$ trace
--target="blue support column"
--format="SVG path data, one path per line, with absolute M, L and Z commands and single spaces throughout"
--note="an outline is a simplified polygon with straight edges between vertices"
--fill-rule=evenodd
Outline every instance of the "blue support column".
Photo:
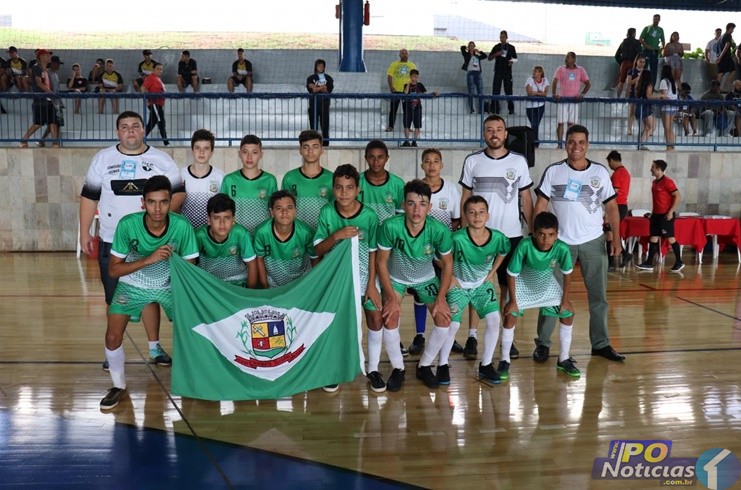
M 340 0 L 340 27 L 342 44 L 341 51 L 340 72 L 365 72 L 366 69 L 363 58 L 363 23 L 364 5 L 363 0 Z

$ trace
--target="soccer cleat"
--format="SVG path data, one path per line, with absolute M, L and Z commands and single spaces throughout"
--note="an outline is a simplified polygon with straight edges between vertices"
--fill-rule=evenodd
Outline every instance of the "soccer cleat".
M 156 349 L 150 349 L 149 353 L 150 355 L 150 363 L 156 364 L 162 366 L 169 366 L 172 364 L 172 360 L 170 356 L 165 352 L 158 343 Z
M 423 334 L 416 334 L 413 340 L 408 349 L 408 353 L 412 355 L 417 355 L 421 354 L 424 348 L 425 344 L 425 338 Z
M 576 361 L 571 358 L 569 358 L 563 361 L 558 361 L 556 365 L 558 371 L 561 371 L 574 378 L 580 378 L 580 372 L 575 365 Z
M 477 359 L 477 345 L 478 343 L 476 337 L 468 337 L 463 352 L 463 357 L 466 359 L 473 360 Z
M 498 365 L 497 370 L 499 374 L 500 380 L 505 381 L 509 379 L 509 373 L 510 363 L 506 361 L 500 361 Z
M 116 407 L 119 403 L 126 393 L 126 390 L 124 389 L 114 387 L 109 389 L 105 397 L 101 400 L 100 405 L 100 410 L 110 410 Z
M 536 362 L 543 363 L 547 361 L 549 357 L 550 353 L 550 348 L 546 346 L 542 345 L 537 345 L 533 353 L 533 358 Z
M 636 267 L 637 269 L 642 270 L 649 271 L 653 271 L 653 266 L 651 263 L 647 262 L 642 262 L 644 263 L 637 264 Z
M 677 273 L 681 271 L 685 266 L 685 264 L 680 260 L 679 260 L 675 262 L 675 264 L 671 267 L 670 271 L 674 273 Z
M 450 385 L 450 369 L 448 364 L 443 365 L 438 365 L 436 372 L 436 376 L 439 384 L 444 385 Z
M 409 355 L 409 351 L 405 348 L 401 342 L 400 343 L 400 350 L 403 357 L 408 357 Z
M 329 393 L 334 393 L 338 391 L 339 389 L 339 384 L 332 384 L 330 385 L 325 386 L 321 389 L 326 392 Z
M 491 363 L 485 366 L 480 363 L 479 365 L 478 374 L 479 379 L 494 384 L 499 384 L 501 381 L 501 376 L 493 366 Z
M 462 353 L 464 350 L 464 348 L 458 341 L 454 340 L 454 342 L 451 348 L 451 352 L 454 353 Z
M 418 365 L 416 369 L 416 375 L 417 379 L 421 380 L 427 387 L 431 389 L 435 389 L 439 387 L 440 383 L 438 379 L 432 370 L 431 366 L 420 366 Z
M 516 347 L 513 340 L 513 343 L 510 349 L 510 358 L 513 359 L 517 359 L 520 357 L 520 353 L 518 349 Z
M 405 378 L 405 370 L 394 368 L 390 376 L 386 385 L 388 391 L 392 392 L 396 392 L 400 390 L 403 385 Z
M 103 361 L 102 365 L 102 369 L 107 372 L 109 371 L 109 363 L 107 359 Z
M 381 375 L 377 370 L 372 372 L 368 373 L 367 377 L 369 381 L 370 387 L 373 392 L 377 393 L 386 392 L 387 386 L 383 379 Z

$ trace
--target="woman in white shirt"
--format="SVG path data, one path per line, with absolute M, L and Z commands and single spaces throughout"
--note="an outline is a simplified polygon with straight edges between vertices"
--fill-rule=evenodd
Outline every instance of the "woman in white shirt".
M 659 98 L 665 100 L 674 101 L 678 100 L 678 90 L 672 72 L 672 68 L 669 64 L 664 64 L 661 69 L 660 94 Z M 665 139 L 668 151 L 674 150 L 675 137 L 673 124 L 674 118 L 680 107 L 676 104 L 672 105 L 664 105 L 662 108 L 662 122 L 664 127 Z
M 542 98 L 542 100 L 526 100 L 526 114 L 531 126 L 535 133 L 536 142 L 535 147 L 539 147 L 539 126 L 545 110 L 545 98 L 548 93 L 549 81 L 544 75 L 544 70 L 540 65 L 533 68 L 532 76 L 527 78 L 525 88 L 528 96 Z

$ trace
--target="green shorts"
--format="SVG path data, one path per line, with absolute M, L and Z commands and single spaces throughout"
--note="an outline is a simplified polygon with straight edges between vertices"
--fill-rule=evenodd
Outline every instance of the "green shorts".
M 560 306 L 549 306 L 540 308 L 540 313 L 542 316 L 551 317 L 562 318 L 560 319 L 568 318 L 574 316 L 574 313 L 570 311 L 560 309 Z M 524 310 L 520 310 L 512 315 L 515 317 L 524 317 Z
M 362 308 L 368 311 L 377 311 L 377 309 L 370 299 L 369 299 L 365 296 L 364 295 L 361 299 Z
M 158 303 L 166 313 L 168 319 L 172 319 L 172 304 L 173 306 L 172 292 L 170 288 L 160 289 L 147 289 L 141 288 L 119 281 L 113 296 L 112 302 L 109 307 L 109 313 L 126 315 L 130 317 L 130 321 L 135 322 L 139 322 L 141 318 L 141 312 L 146 305 L 153 303 Z
M 449 290 L 446 297 L 448 303 L 451 311 L 452 321 L 461 322 L 463 313 L 466 306 L 470 305 L 476 312 L 480 319 L 489 314 L 500 310 L 497 298 L 496 288 L 490 281 L 486 281 L 475 288 L 467 289 L 456 287 Z
M 409 290 L 413 291 L 421 302 L 425 304 L 430 304 L 436 302 L 439 289 L 439 279 L 436 277 L 419 284 L 413 285 L 406 285 L 391 281 L 393 289 L 402 296 Z

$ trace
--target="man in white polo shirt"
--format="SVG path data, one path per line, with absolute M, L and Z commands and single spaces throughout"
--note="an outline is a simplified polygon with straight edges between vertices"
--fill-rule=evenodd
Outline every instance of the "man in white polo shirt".
M 589 330 L 592 353 L 613 361 L 623 361 L 625 357 L 616 352 L 610 344 L 607 323 L 608 305 L 606 295 L 607 271 L 608 264 L 603 227 L 603 215 L 613 230 L 619 230 L 619 213 L 616 199 L 617 195 L 611 183 L 609 171 L 602 165 L 589 160 L 586 155 L 589 146 L 587 129 L 580 125 L 573 125 L 567 130 L 566 137 L 567 158 L 547 167 L 536 190 L 537 198 L 535 205 L 534 215 L 547 210 L 548 205 L 559 220 L 559 238 L 569 246 L 573 263 L 578 260 L 588 295 L 589 313 Z M 538 322 L 538 336 L 535 340 L 537 346 L 532 356 L 536 362 L 544 362 L 548 360 L 551 342 L 550 338 L 555 326 L 554 319 L 541 316 Z M 611 255 L 621 255 L 621 240 L 613 240 Z

